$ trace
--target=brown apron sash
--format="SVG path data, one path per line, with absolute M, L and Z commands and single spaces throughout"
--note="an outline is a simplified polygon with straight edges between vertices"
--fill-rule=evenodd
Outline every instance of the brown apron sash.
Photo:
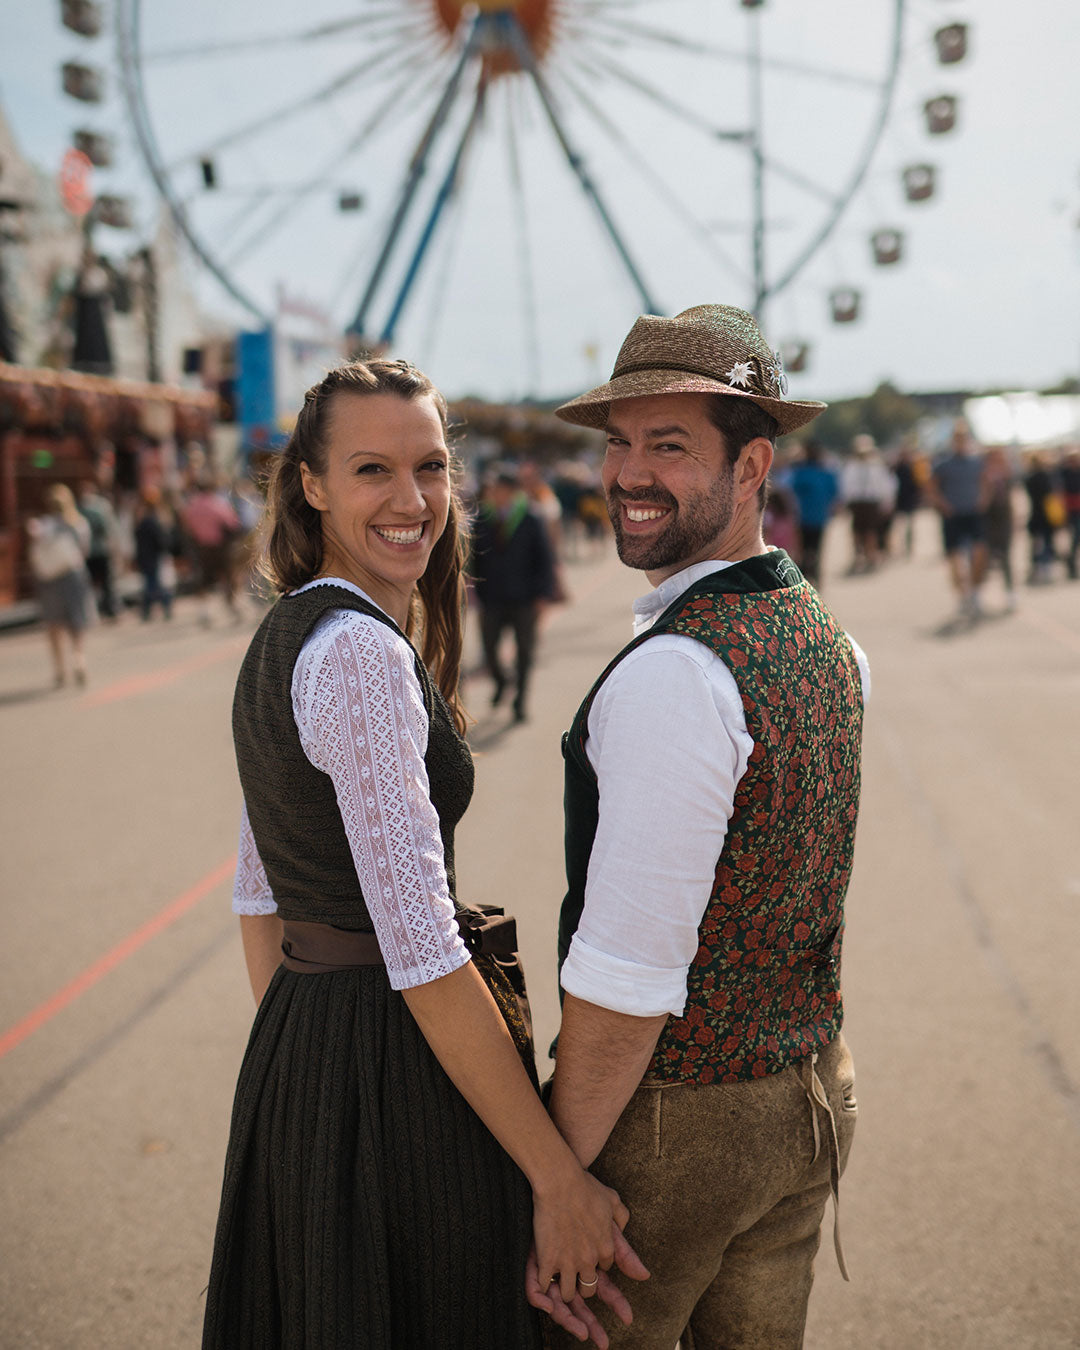
M 304 921 L 284 920 L 283 925 L 282 962 L 287 969 L 302 974 L 332 973 L 367 966 L 383 965 L 384 961 L 375 933 L 342 929 L 331 925 Z M 517 951 L 516 921 L 490 905 L 457 911 L 456 917 L 463 940 L 469 951 L 510 959 Z

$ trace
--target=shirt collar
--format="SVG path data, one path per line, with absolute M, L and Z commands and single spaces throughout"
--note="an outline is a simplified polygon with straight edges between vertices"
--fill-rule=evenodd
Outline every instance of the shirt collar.
M 375 607 L 385 614 L 387 612 L 355 583 L 340 577 L 325 576 L 315 578 L 289 594 L 298 595 L 310 589 L 320 586 L 332 585 L 340 587 L 353 593 Z
M 633 602 L 635 636 L 649 629 L 674 600 L 692 585 L 706 576 L 734 565 L 732 560 L 711 559 L 693 564 L 667 578 L 651 591 Z

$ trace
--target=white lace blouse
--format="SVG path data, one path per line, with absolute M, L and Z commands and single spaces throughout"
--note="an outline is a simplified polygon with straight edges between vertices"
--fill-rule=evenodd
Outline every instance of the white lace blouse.
M 386 625 L 357 611 L 340 609 L 327 612 L 306 639 L 294 669 L 291 689 L 293 712 L 304 753 L 314 767 L 326 773 L 332 781 L 358 877 L 394 989 L 424 984 L 452 972 L 470 959 L 456 925 L 447 883 L 438 817 L 431 802 L 425 763 L 429 724 L 410 646 Z M 274 914 L 276 907 L 243 805 L 232 910 L 245 915 Z M 359 588 L 344 580 L 326 578 L 308 584 L 338 584 L 373 603 Z

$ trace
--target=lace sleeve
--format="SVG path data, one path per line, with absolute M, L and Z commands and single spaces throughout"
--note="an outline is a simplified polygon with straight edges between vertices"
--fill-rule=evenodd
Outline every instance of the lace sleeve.
M 238 860 L 233 892 L 232 908 L 234 913 L 245 915 L 268 915 L 276 913 L 277 907 L 254 839 L 245 801 L 242 808 L 238 850 Z
M 331 777 L 360 883 L 394 989 L 401 989 L 432 981 L 455 970 L 470 959 L 455 922 L 447 884 L 438 818 L 430 799 L 424 758 L 429 724 L 414 669 L 412 648 L 383 624 L 348 609 L 324 617 L 305 644 L 293 675 L 293 707 L 302 745 L 311 763 Z

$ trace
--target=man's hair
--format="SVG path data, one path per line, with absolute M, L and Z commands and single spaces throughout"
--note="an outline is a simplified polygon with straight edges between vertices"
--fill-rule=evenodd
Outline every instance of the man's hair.
M 707 394 L 706 399 L 706 412 L 710 421 L 722 434 L 730 466 L 734 467 L 744 446 L 752 440 L 761 437 L 774 445 L 780 425 L 770 414 L 749 399 L 732 397 L 721 394 Z M 764 509 L 768 494 L 769 483 L 767 478 L 758 491 L 758 509 Z

